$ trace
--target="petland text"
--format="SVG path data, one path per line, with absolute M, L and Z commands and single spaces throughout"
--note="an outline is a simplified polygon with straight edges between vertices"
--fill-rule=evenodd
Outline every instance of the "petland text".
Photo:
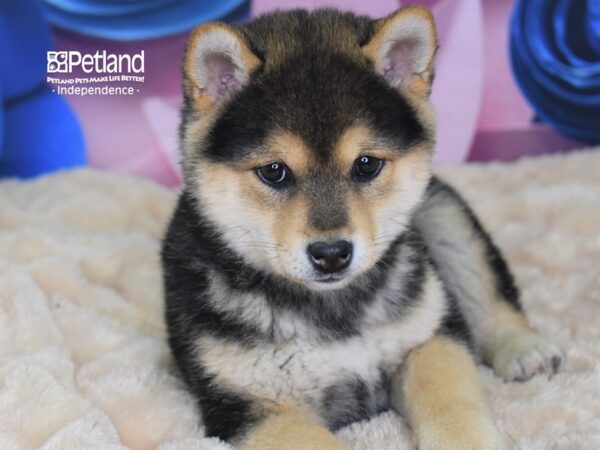
M 47 73 L 72 73 L 74 68 L 79 68 L 85 73 L 97 73 L 101 74 L 106 73 L 144 73 L 144 63 L 145 59 L 144 50 L 132 55 L 128 54 L 115 54 L 109 53 L 105 50 L 97 51 L 93 54 L 83 54 L 78 51 L 47 51 Z

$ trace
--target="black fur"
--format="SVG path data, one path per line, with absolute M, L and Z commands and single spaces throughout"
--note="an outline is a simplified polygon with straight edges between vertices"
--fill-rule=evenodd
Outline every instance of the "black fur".
M 336 430 L 354 422 L 367 419 L 389 408 L 389 382 L 382 371 L 380 382 L 376 384 L 371 388 L 362 380 L 359 378 L 352 379 L 332 385 L 325 390 L 322 407 L 325 421 L 329 429 Z
M 261 150 L 268 135 L 276 128 L 297 134 L 312 152 L 311 180 L 301 186 L 291 185 L 290 195 L 301 188 L 311 206 L 309 221 L 314 229 L 322 231 L 337 229 L 347 225 L 349 213 L 345 201 L 348 187 L 327 170 L 334 144 L 349 126 L 359 124 L 369 127 L 379 139 L 401 152 L 410 152 L 416 144 L 433 141 L 433 137 L 408 101 L 374 72 L 372 65 L 359 49 L 372 35 L 374 27 L 371 19 L 325 10 L 312 13 L 297 11 L 267 15 L 239 28 L 252 50 L 263 62 L 251 76 L 250 84 L 223 105 L 207 133 L 191 144 L 192 152 L 186 156 L 186 183 L 163 243 L 162 258 L 169 344 L 182 375 L 199 402 L 208 435 L 230 440 L 239 437 L 262 417 L 263 413 L 254 400 L 217 383 L 199 362 L 194 345 L 196 338 L 207 336 L 238 343 L 249 349 L 277 341 L 279 332 L 274 321 L 269 330 L 213 308 L 208 295 L 211 274 L 218 274 L 230 292 L 256 293 L 266 300 L 272 314 L 291 314 L 303 321 L 322 343 L 342 342 L 362 333 L 367 310 L 388 280 L 397 260 L 409 254 L 402 290 L 385 299 L 386 321 L 400 318 L 421 299 L 428 269 L 432 267 L 423 238 L 413 226 L 391 240 L 383 256 L 369 271 L 357 277 L 350 286 L 333 291 L 314 291 L 275 274 L 262 271 L 245 262 L 228 244 L 221 232 L 205 215 L 193 196 L 196 159 L 232 165 Z M 353 373 L 326 388 L 322 405 L 325 422 L 332 429 L 366 418 L 388 407 L 389 381 L 381 368 L 381 379 L 370 386 Z M 518 294 L 502 256 L 466 205 L 463 209 L 487 244 L 489 261 L 498 277 L 498 289 L 507 300 L 518 304 Z M 469 345 L 468 330 L 454 299 L 448 292 L 449 311 L 439 331 Z M 190 100 L 189 83 L 184 83 L 185 100 L 180 131 L 183 137 L 190 122 L 198 119 L 198 113 Z M 434 180 L 428 189 L 448 189 Z M 279 369 L 285 371 L 286 360 Z
M 473 340 L 467 323 L 460 309 L 456 299 L 446 289 L 446 294 L 448 298 L 448 303 L 449 307 L 445 317 L 444 318 L 439 333 L 445 335 L 465 344 L 473 352 Z

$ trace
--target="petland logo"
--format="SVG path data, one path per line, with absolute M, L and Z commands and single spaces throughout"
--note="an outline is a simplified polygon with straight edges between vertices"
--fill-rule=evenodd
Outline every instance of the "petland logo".
M 144 50 L 134 54 L 112 54 L 104 50 L 89 54 L 83 54 L 78 51 L 47 51 L 47 82 L 54 86 L 54 91 L 62 95 L 77 95 L 81 96 L 96 95 L 133 95 L 140 92 L 139 85 L 144 82 L 145 58 Z
M 47 73 L 72 73 L 74 68 L 79 67 L 84 73 L 97 73 L 101 74 L 106 73 L 137 73 L 135 74 L 144 73 L 144 49 L 139 53 L 133 55 L 125 54 L 110 54 L 103 50 L 102 52 L 98 51 L 93 54 L 83 54 L 78 51 L 47 51 Z

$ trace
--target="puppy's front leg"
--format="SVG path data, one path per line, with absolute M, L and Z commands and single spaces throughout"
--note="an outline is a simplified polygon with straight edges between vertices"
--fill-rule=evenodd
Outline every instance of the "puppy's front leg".
M 249 432 L 243 441 L 238 447 L 242 450 L 346 450 L 345 446 L 313 416 L 307 410 L 295 409 L 273 411 L 253 429 Z
M 429 252 L 436 265 L 438 273 L 447 289 L 453 294 L 468 325 L 473 342 L 483 361 L 492 367 L 497 375 L 508 381 L 524 381 L 538 374 L 552 375 L 557 372 L 565 356 L 561 348 L 550 340 L 536 332 L 528 323 L 519 299 L 520 294 L 510 270 L 499 249 L 492 240 L 470 207 L 453 188 L 434 176 L 427 191 L 426 197 L 415 217 L 416 225 L 423 235 Z
M 471 356 L 464 346 L 447 337 L 438 336 L 412 351 L 403 366 L 392 381 L 392 404 L 397 411 L 406 416 L 416 436 L 419 450 L 495 450 L 505 448 L 503 442 L 490 417 L 477 371 Z

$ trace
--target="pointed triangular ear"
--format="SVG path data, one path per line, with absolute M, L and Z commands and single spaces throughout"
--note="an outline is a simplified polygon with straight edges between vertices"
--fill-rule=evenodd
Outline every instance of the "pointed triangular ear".
M 372 62 L 377 73 L 383 77 L 391 86 L 420 97 L 427 97 L 430 92 L 434 69 L 434 57 L 437 47 L 437 39 L 434 21 L 431 13 L 428 9 L 418 6 L 409 6 L 400 9 L 394 13 L 376 22 L 375 30 L 370 40 L 363 48 L 363 52 Z
M 242 89 L 247 83 L 251 74 L 260 64 L 260 60 L 251 50 L 247 42 L 241 33 L 234 28 L 222 23 L 208 23 L 195 28 L 188 39 L 184 61 L 184 84 L 187 96 L 190 96 L 202 113 L 210 111 L 213 107 Z

